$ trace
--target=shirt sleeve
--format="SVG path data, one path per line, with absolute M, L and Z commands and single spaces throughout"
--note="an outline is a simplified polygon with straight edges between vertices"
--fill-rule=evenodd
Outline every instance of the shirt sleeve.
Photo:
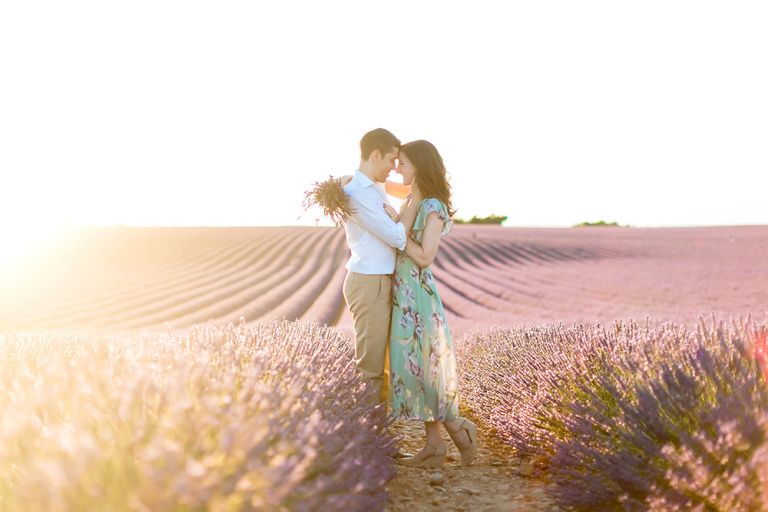
M 406 245 L 407 240 L 405 230 L 403 224 L 394 222 L 387 214 L 384 209 L 380 196 L 372 190 L 362 189 L 350 194 L 350 203 L 355 212 L 353 216 L 358 223 L 365 229 L 388 245 L 403 251 Z

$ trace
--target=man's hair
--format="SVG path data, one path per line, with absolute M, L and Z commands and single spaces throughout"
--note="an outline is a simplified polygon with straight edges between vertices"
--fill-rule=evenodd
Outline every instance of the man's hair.
M 367 161 L 373 151 L 378 150 L 381 152 L 382 156 L 392 149 L 399 150 L 401 143 L 392 133 L 385 129 L 381 128 L 377 128 L 366 133 L 360 141 L 361 158 Z

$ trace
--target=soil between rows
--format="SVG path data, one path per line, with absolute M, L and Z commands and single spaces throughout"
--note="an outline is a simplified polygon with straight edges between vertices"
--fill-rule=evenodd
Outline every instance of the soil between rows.
M 523 476 L 527 471 L 528 463 L 519 459 L 511 447 L 503 443 L 485 426 L 462 409 L 461 415 L 470 419 L 478 425 L 478 440 L 480 444 L 477 458 L 471 467 L 461 468 L 459 452 L 445 432 L 444 437 L 449 444 L 448 458 L 442 470 L 397 466 L 398 474 L 389 484 L 390 500 L 386 510 L 390 512 L 417 512 L 438 510 L 476 512 L 489 511 L 510 512 L 539 511 L 553 512 L 560 510 L 546 494 L 546 482 L 536 478 Z M 400 440 L 400 450 L 416 454 L 425 444 L 423 423 L 412 421 L 397 421 L 391 427 L 392 431 Z M 440 473 L 444 479 L 442 485 L 431 485 L 429 481 Z

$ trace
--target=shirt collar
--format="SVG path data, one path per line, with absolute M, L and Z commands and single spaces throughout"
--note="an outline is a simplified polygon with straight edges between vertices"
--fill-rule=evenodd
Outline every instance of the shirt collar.
M 355 171 L 355 179 L 360 182 L 360 183 L 363 187 L 367 187 L 373 185 L 375 185 L 374 181 L 373 181 L 369 178 L 359 169 Z

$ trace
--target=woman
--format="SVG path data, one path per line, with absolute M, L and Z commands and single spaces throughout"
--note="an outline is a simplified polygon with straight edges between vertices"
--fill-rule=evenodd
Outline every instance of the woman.
M 426 467 L 442 467 L 446 456 L 447 446 L 442 437 L 441 424 L 445 427 L 461 454 L 462 466 L 471 464 L 477 453 L 477 429 L 473 423 L 459 416 L 455 353 L 443 306 L 434 281 L 430 266 L 436 256 L 441 238 L 451 229 L 453 210 L 451 205 L 450 190 L 441 156 L 432 144 L 421 139 L 401 146 L 397 171 L 403 178 L 403 185 L 411 187 L 411 193 L 403 205 L 403 219 L 408 229 L 414 205 L 418 205 L 405 251 L 398 251 L 393 282 L 393 308 L 390 345 L 390 400 L 393 418 L 424 421 L 427 441 L 426 446 L 415 456 L 398 460 L 403 465 Z M 396 187 L 388 184 L 388 192 L 397 194 Z

